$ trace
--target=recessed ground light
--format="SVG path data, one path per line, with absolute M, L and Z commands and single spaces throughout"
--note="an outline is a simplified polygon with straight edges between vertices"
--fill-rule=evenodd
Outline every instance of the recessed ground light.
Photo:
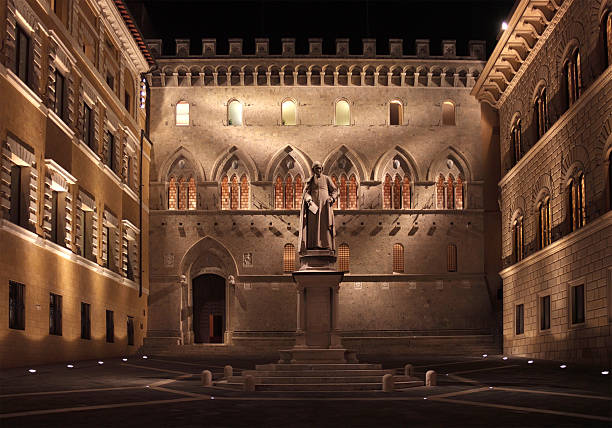
M 102 361 L 98 361 L 99 366 L 100 365 L 103 365 L 105 363 Z
M 508 360 L 508 358 L 509 357 L 505 356 L 501 358 L 504 360 Z
M 69 364 L 68 363 L 67 368 L 72 368 L 75 366 L 71 364 Z
M 532 364 L 535 362 L 532 360 L 528 360 L 527 364 L 528 362 L 528 364 Z
M 427 400 L 427 397 L 422 398 L 425 400 Z
M 31 373 L 35 373 L 38 371 L 34 369 L 29 369 L 28 372 Z
M 564 369 L 568 366 L 564 364 L 560 365 L 561 370 L 562 369 Z
M 122 361 L 126 362 L 129 360 L 126 358 L 122 358 Z
M 489 389 L 493 389 L 492 385 L 491 387 L 490 385 Z
M 211 396 L 210 399 L 213 400 L 216 398 L 213 396 Z
M 487 358 L 488 356 L 488 354 L 482 354 L 483 359 L 484 358 Z
M 148 359 L 148 356 L 147 355 L 143 355 L 142 358 L 144 359 Z
M 603 375 L 609 375 L 609 371 L 607 370 L 603 371 L 600 373 Z

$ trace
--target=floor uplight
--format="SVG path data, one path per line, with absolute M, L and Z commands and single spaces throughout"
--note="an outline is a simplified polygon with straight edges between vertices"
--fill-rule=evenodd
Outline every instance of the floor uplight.
M 564 364 L 560 365 L 561 370 L 562 369 L 564 369 L 568 366 Z
M 508 360 L 508 358 L 509 357 L 505 356 L 501 358 L 504 360 Z
M 148 356 L 144 355 L 141 357 L 144 359 L 148 359 Z
M 38 371 L 34 369 L 29 369 L 28 372 L 34 374 L 32 373 L 36 373 Z
M 484 358 L 487 358 L 488 356 L 488 354 L 482 354 L 483 359 Z
M 503 23 L 502 21 L 501 28 L 504 31 L 508 29 L 508 24 L 505 20 Z
M 532 364 L 535 362 L 532 360 L 528 360 L 527 364 L 528 362 L 528 364 Z
M 126 358 L 122 358 L 123 363 L 124 362 L 127 362 L 129 360 Z
M 609 373 L 609 371 L 607 370 L 603 371 L 600 373 L 603 375 L 608 375 Z
M 98 361 L 99 366 L 100 365 L 103 365 L 105 363 L 102 361 Z
M 68 363 L 67 368 L 72 368 L 75 366 L 71 364 L 69 364 Z

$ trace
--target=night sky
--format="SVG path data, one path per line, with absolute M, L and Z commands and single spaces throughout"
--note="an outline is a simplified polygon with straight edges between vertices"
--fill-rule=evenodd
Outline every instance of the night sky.
M 322 1 L 290 0 L 280 1 L 258 0 L 235 1 L 203 0 L 126 0 L 145 38 L 160 38 L 164 40 L 164 53 L 174 54 L 174 38 L 191 38 L 191 54 L 201 54 L 201 38 L 217 38 L 217 54 L 227 53 L 227 39 L 235 37 L 244 39 L 243 53 L 250 54 L 254 52 L 254 37 L 266 37 L 270 38 L 270 54 L 279 54 L 281 37 L 296 37 L 296 54 L 306 54 L 308 49 L 307 38 L 320 37 L 324 39 L 324 54 L 335 54 L 334 38 L 351 38 L 350 54 L 361 54 L 361 38 L 377 38 L 377 54 L 388 54 L 388 38 L 404 38 L 404 54 L 414 54 L 414 40 L 418 38 L 431 39 L 431 55 L 439 55 L 441 51 L 440 41 L 444 39 L 457 39 L 457 55 L 467 55 L 467 41 L 471 39 L 486 40 L 488 53 L 493 50 L 501 24 L 509 15 L 515 0 L 473 0 L 469 1 L 449 0 L 368 0 Z

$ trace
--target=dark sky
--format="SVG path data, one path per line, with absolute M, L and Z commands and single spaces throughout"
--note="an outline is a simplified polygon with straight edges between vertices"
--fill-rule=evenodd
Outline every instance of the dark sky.
M 225 1 L 215 0 L 125 0 L 146 38 L 163 38 L 165 54 L 174 54 L 174 38 L 190 38 L 192 55 L 201 53 L 201 38 L 212 37 L 217 38 L 217 53 L 227 53 L 227 38 L 239 37 L 244 39 L 243 53 L 249 54 L 254 52 L 254 37 L 266 37 L 270 38 L 270 54 L 280 54 L 280 38 L 285 37 L 295 37 L 297 54 L 307 54 L 307 38 L 321 36 L 324 40 L 324 53 L 333 54 L 335 49 L 334 38 L 347 37 L 351 39 L 350 49 L 352 54 L 361 54 L 361 39 L 367 37 L 377 38 L 377 53 L 386 55 L 388 48 L 387 38 L 404 38 L 404 54 L 414 54 L 414 38 L 430 38 L 432 55 L 440 54 L 440 43 L 442 39 L 457 39 L 457 55 L 467 54 L 467 41 L 471 39 L 487 40 L 487 49 L 490 53 L 494 47 L 501 22 L 506 19 L 515 0 L 472 0 L 468 1 L 452 0 L 346 0 L 326 1 L 286 0 L 282 1 L 262 0 Z

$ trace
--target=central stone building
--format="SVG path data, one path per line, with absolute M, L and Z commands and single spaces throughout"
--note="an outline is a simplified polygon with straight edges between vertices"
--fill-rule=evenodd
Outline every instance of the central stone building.
M 309 53 L 296 55 L 294 39 L 283 39 L 280 54 L 270 54 L 268 39 L 255 39 L 255 55 L 242 54 L 242 39 L 229 39 L 229 54 L 217 55 L 215 39 L 202 39 L 202 54 L 192 57 L 188 40 L 176 40 L 176 56 L 162 56 L 161 40 L 149 40 L 149 48 L 157 57 L 158 69 L 148 75 L 151 91 L 150 134 L 153 145 L 150 190 L 150 255 L 151 269 L 147 347 L 219 343 L 231 351 L 263 353 L 295 344 L 297 292 L 290 273 L 297 268 L 299 213 L 302 191 L 315 160 L 323 162 L 323 173 L 333 178 L 340 192 L 335 211 L 338 270 L 346 272 L 339 293 L 339 326 L 343 346 L 365 353 L 402 352 L 430 352 L 442 344 L 448 352 L 489 352 L 495 349 L 494 334 L 498 324 L 499 214 L 496 201 L 499 172 L 494 122 L 469 93 L 484 65 L 485 42 L 470 41 L 467 56 L 457 56 L 455 41 L 442 42 L 442 56 L 429 55 L 429 40 L 416 40 L 415 55 L 404 55 L 402 40 L 389 40 L 389 55 L 376 54 L 376 40 L 365 38 L 361 55 L 350 55 L 348 39 L 336 39 L 336 55 L 323 55 L 321 39 L 309 39 Z

